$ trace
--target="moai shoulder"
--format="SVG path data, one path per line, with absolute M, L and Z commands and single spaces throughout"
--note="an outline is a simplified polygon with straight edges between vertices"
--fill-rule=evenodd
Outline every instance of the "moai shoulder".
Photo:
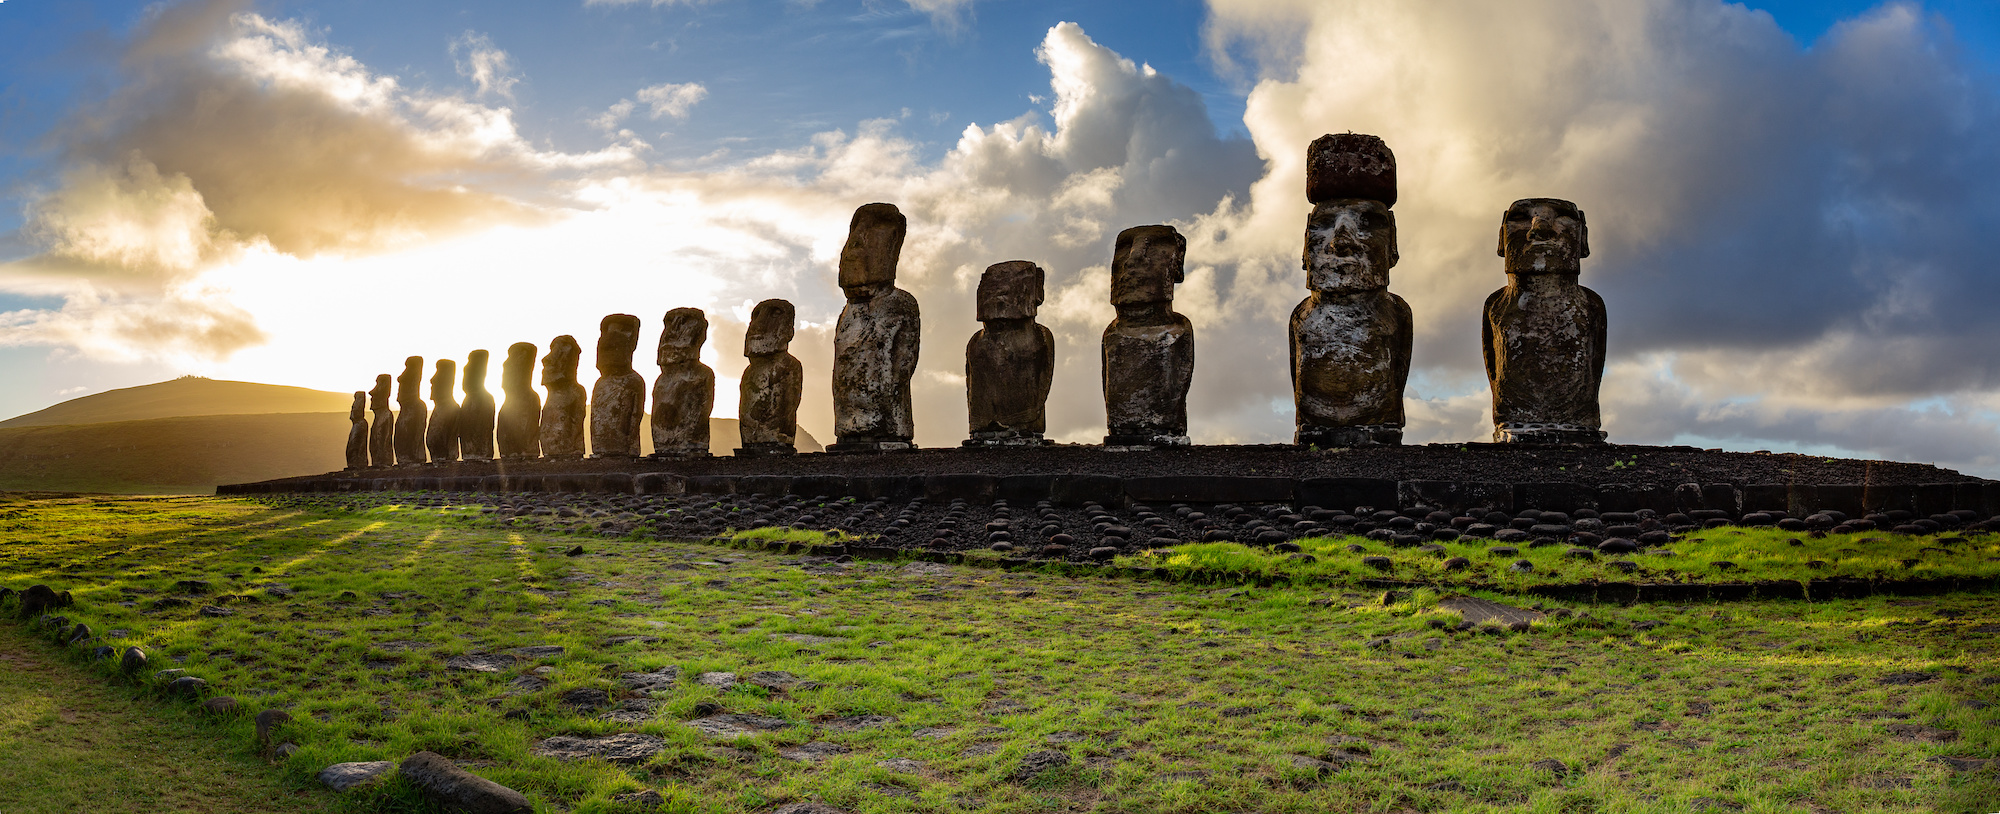
M 1190 321 L 1172 310 L 1174 287 L 1184 280 L 1186 241 L 1172 226 L 1153 225 L 1128 228 L 1117 236 L 1111 272 L 1111 301 L 1118 314 L 1104 332 L 1102 343 L 1102 373 L 1108 432 L 1104 444 L 1116 447 L 1180 446 L 1188 444 L 1186 398 L 1191 385 L 1194 360 L 1194 335 Z
M 1607 321 L 1603 299 L 1579 283 L 1582 261 L 1590 252 L 1586 219 L 1582 210 L 1570 201 L 1550 198 L 1529 198 L 1514 202 L 1503 216 L 1496 253 L 1504 259 L 1508 284 L 1487 298 L 1482 329 L 1483 353 L 1493 398 L 1495 442 L 1509 443 L 1602 443 L 1599 397 L 1606 356 Z
M 1052 332 L 1035 321 L 1044 296 L 1046 272 L 1031 261 L 1010 261 L 990 266 L 982 275 L 977 291 L 976 317 L 984 326 L 968 341 L 966 363 L 969 438 L 965 446 L 1016 446 L 1045 444 L 1046 406 L 1054 369 L 1054 344 Z
M 709 456 L 711 443 L 710 422 L 714 399 L 714 372 L 699 360 L 709 328 L 705 313 L 697 308 L 677 308 L 665 313 L 656 358 L 660 372 L 654 384 L 651 429 L 654 458 L 696 458 Z
M 850 222 L 849 236 L 840 256 L 839 281 L 847 300 L 836 326 L 833 382 L 836 442 L 828 447 L 828 452 L 861 452 L 912 448 L 914 428 L 910 385 L 919 354 L 921 327 L 919 310 L 914 296 L 895 287 L 900 252 L 907 230 L 907 219 L 894 205 L 873 202 L 858 208 Z
M 788 349 L 795 332 L 796 313 L 792 304 L 782 299 L 770 299 L 759 303 L 754 307 L 745 337 L 744 353 L 748 362 L 740 382 L 739 397 L 739 427 L 741 443 L 735 454 L 742 457 L 796 453 L 797 410 L 802 397 L 803 367 Z

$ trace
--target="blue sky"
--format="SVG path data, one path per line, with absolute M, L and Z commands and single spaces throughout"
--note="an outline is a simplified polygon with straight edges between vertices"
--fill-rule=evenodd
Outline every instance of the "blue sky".
M 1488 4 L 1389 7 L 1363 3 L 726 0 L 696 3 L 1 2 L 0 16 L 0 377 L 0 415 L 189 372 L 343 390 L 401 350 L 364 344 L 407 334 L 411 353 L 452 354 L 516 339 L 487 317 L 447 330 L 352 308 L 354 347 L 299 334 L 317 316 L 292 303 L 340 303 L 356 285 L 461 287 L 486 278 L 527 289 L 567 258 L 555 240 L 636 238 L 629 253 L 587 253 L 564 273 L 607 291 L 666 272 L 674 283 L 630 308 L 642 314 L 682 301 L 729 313 L 764 295 L 794 297 L 809 324 L 837 311 L 826 251 L 858 196 L 894 197 L 936 236 L 910 283 L 940 317 L 931 346 L 933 443 L 951 442 L 954 333 L 971 323 L 956 311 L 978 269 L 1011 253 L 1042 258 L 1053 274 L 1048 320 L 1081 346 L 1096 333 L 1098 242 L 1125 225 L 1164 220 L 1198 236 L 1186 311 L 1213 314 L 1195 397 L 1212 441 L 1270 441 L 1287 434 L 1282 361 L 1269 371 L 1272 332 L 1295 293 L 1295 155 L 1315 133 L 1355 128 L 1385 134 L 1409 168 L 1398 282 L 1421 313 L 1413 437 L 1475 438 L 1485 397 L 1470 310 L 1494 281 L 1486 223 L 1512 196 L 1567 194 L 1592 211 L 1601 246 L 1585 277 L 1614 305 L 1612 435 L 1637 442 L 1701 437 L 1744 448 L 1830 448 L 1998 471 L 2000 364 L 1941 361 L 2000 334 L 1959 304 L 1985 297 L 2000 203 L 1969 178 L 1999 165 L 1981 133 L 2000 96 L 2000 3 L 1756 2 L 1769 21 L 1706 0 L 1555 1 L 1475 25 Z M 285 134 L 279 72 L 303 65 L 311 94 L 349 79 L 394 80 L 379 106 L 307 109 L 298 121 L 399 133 L 398 150 L 481 122 L 506 121 L 493 142 L 373 180 L 356 195 L 456 200 L 439 213 L 410 207 L 317 234 L 259 208 L 338 213 L 358 199 L 312 200 L 311 189 L 244 192 L 228 151 L 312 176 L 237 139 L 245 126 Z M 51 266 L 135 200 L 179 201 L 213 213 L 195 260 Z M 1509 43 L 1546 36 L 1572 68 L 1502 90 L 1521 110 L 1490 108 L 1483 77 L 1522 69 Z M 1077 348 L 1051 420 L 1079 439 L 1093 433 L 1092 355 Z M 508 319 L 538 343 L 556 329 L 583 334 L 605 307 L 580 296 Z M 202 107 L 155 108 L 204 95 L 248 100 L 233 124 L 204 131 Z M 207 7 L 251 16 L 208 18 L 179 41 L 156 30 L 160 12 Z M 698 86 L 658 116 L 641 89 Z M 1536 153 L 1538 138 L 1593 158 L 1590 167 Z M 1343 49 L 1373 57 L 1350 65 L 1328 55 Z M 500 68 L 480 85 L 476 57 Z

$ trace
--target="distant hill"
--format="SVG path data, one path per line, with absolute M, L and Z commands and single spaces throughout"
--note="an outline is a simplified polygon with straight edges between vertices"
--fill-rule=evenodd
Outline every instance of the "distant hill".
M 190 377 L 85 396 L 0 422 L 0 428 L 92 424 L 176 417 L 284 413 L 340 413 L 344 417 L 351 404 L 352 395 L 297 387 Z
M 134 493 L 210 493 L 216 485 L 322 473 L 343 468 L 350 396 L 292 387 L 200 379 L 183 379 L 84 397 L 0 423 L 0 490 L 23 490 Z M 736 418 L 712 418 L 711 451 L 727 456 L 741 441 Z M 316 399 L 321 406 L 310 409 L 246 414 L 233 408 L 249 404 L 311 406 Z M 803 453 L 821 451 L 824 447 L 801 427 L 796 444 Z M 177 409 L 225 409 L 221 414 L 158 416 L 158 412 Z M 329 398 L 339 407 L 335 412 L 324 407 Z

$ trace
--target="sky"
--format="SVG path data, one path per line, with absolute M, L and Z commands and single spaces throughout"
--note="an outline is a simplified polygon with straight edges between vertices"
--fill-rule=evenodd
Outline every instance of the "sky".
M 1169 223 L 1189 238 L 1188 273 L 1175 302 L 1197 331 L 1189 432 L 1197 443 L 1271 443 L 1291 438 L 1285 318 L 1303 296 L 1304 148 L 1323 132 L 1380 134 L 1398 155 L 1400 260 L 1390 284 L 1416 314 L 1407 443 L 1485 440 L 1492 414 L 1478 347 L 1481 302 L 1506 279 L 1492 248 L 1500 214 L 1519 197 L 1566 197 L 1586 210 L 1592 243 L 1581 280 L 1605 298 L 1611 330 L 1602 406 L 1611 440 L 1934 462 L 1972 474 L 2000 477 L 2000 245 L 2000 3 L 1675 0 L 1048 2 L 1029 0 L 599 0 L 420 3 L 200 0 L 149 3 L 0 0 L 0 382 L 0 416 L 186 373 L 351 392 L 415 354 L 433 359 L 573 334 L 588 348 L 605 313 L 639 314 L 650 349 L 665 311 L 687 305 L 709 312 L 719 416 L 733 416 L 744 321 L 757 300 L 791 299 L 802 322 L 792 348 L 808 372 L 800 422 L 820 438 L 831 436 L 830 330 L 843 302 L 833 273 L 851 211 L 869 201 L 895 202 L 911 219 L 899 282 L 923 307 L 923 355 L 914 386 L 919 444 L 949 446 L 965 437 L 964 354 L 978 274 L 991 263 L 1027 258 L 1049 271 L 1041 318 L 1059 344 L 1048 434 L 1093 443 L 1105 431 L 1097 341 L 1107 321 L 1111 241 L 1126 226 Z

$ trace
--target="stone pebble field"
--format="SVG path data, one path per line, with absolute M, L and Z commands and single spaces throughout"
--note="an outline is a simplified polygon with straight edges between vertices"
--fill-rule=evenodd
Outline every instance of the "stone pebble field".
M 11 496 L 0 504 L 0 580 L 15 611 L 33 584 L 66 592 L 69 606 L 44 608 L 23 621 L 106 682 L 207 711 L 214 737 L 258 745 L 278 775 L 321 796 L 330 811 L 418 810 L 472 799 L 489 810 L 789 812 L 986 811 L 1783 811 L 1986 811 L 2000 795 L 2000 603 L 1991 591 L 1839 600 L 1617 605 L 1555 602 L 1498 592 L 1378 591 L 1352 586 L 1208 586 L 1036 569 L 1222 536 L 1269 551 L 1334 536 L 1401 552 L 1438 544 L 1578 548 L 1620 540 L 1656 547 L 1763 523 L 1798 535 L 1871 533 L 1982 540 L 1976 516 L 1745 517 L 1388 513 L 1317 507 L 1057 506 L 649 496 L 365 493 L 232 499 Z M 1005 554 L 1018 570 L 837 556 L 839 544 Z M 818 555 L 745 548 L 750 540 L 794 542 Z

